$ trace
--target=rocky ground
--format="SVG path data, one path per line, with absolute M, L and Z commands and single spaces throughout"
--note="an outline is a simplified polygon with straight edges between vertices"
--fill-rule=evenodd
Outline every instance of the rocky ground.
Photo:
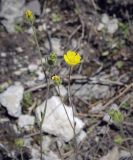
M 62 78 L 62 83 L 60 89 L 66 109 L 72 120 L 72 107 L 68 102 L 68 94 L 67 90 L 68 84 L 68 68 L 63 59 L 63 55 L 69 49 L 78 51 L 82 57 L 82 63 L 74 68 L 71 78 L 71 86 L 72 98 L 76 113 L 75 117 L 78 148 L 78 160 L 132 160 L 130 152 L 133 152 L 133 71 L 133 50 L 132 46 L 133 40 L 133 31 L 132 27 L 133 13 L 133 1 L 107 0 L 108 1 L 97 0 L 81 0 L 71 0 L 73 1 L 61 0 L 42 1 L 34 0 L 1 0 L 0 3 L 0 129 L 0 160 L 19 160 L 23 154 L 23 160 L 40 160 L 40 149 L 39 124 L 46 101 L 46 83 L 45 76 L 42 70 L 37 48 L 33 38 L 33 31 L 30 25 L 26 23 L 23 17 L 24 12 L 27 8 L 32 10 L 36 17 L 35 26 L 37 31 L 37 35 L 41 50 L 43 56 L 48 57 L 52 50 L 57 54 L 58 60 L 58 64 L 54 69 L 52 74 L 59 74 Z M 48 99 L 46 117 L 43 126 L 43 156 L 44 160 L 73 160 L 73 131 L 69 123 L 56 88 L 50 83 L 50 93 Z M 124 116 L 124 120 L 122 121 L 123 135 L 119 126 L 110 118 L 109 111 L 113 109 L 121 112 Z M 45 59 L 43 57 L 43 63 L 45 63 Z

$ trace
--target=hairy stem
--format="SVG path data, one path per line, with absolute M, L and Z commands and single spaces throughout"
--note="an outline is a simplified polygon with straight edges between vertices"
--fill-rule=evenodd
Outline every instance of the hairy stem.
M 36 30 L 32 22 L 31 26 L 32 25 L 34 40 L 35 38 L 35 42 L 37 46 L 39 56 L 41 63 L 42 69 L 45 76 L 46 81 L 47 85 L 47 89 L 46 98 L 45 104 L 44 111 L 41 118 L 42 118 L 40 124 L 40 152 L 41 156 L 40 154 L 40 159 L 43 160 L 43 146 L 42 148 L 43 135 L 42 128 L 44 120 L 46 113 L 47 105 L 47 101 L 49 93 L 50 84 L 49 83 L 49 79 L 47 77 L 46 71 L 43 64 L 43 59 L 42 61 L 43 56 L 42 56 L 39 44 L 37 37 Z
M 42 128 L 44 121 L 46 113 L 47 107 L 47 102 L 49 94 L 50 84 L 48 79 L 47 83 L 48 82 L 47 88 L 46 99 L 43 113 L 41 119 L 42 117 L 40 125 L 40 148 L 41 156 L 41 160 L 43 160 L 43 156 L 42 158 L 43 152 L 43 148 L 42 144 L 43 140 L 43 133 Z
M 21 160 L 24 160 L 23 155 L 22 147 L 20 150 Z
M 74 148 L 75 152 L 74 159 L 77 160 L 77 158 L 78 154 L 77 156 L 78 150 L 76 136 L 76 131 L 75 130 L 76 126 L 74 118 L 75 115 L 73 103 L 71 97 L 71 92 L 70 83 L 70 79 L 72 71 L 72 67 L 71 66 L 69 70 L 69 74 L 68 87 L 68 94 L 70 106 L 72 107 L 73 117 L 73 122 L 74 128 L 73 126 L 74 138 Z
M 74 132 L 74 126 L 73 126 L 68 114 L 65 106 L 63 102 L 62 98 L 59 87 L 58 85 L 58 92 L 59 96 L 61 99 L 61 101 L 63 105 L 63 107 L 67 116 L 67 118 Z

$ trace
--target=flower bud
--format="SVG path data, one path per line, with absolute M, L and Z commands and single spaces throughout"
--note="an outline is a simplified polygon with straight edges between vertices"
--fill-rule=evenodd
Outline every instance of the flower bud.
M 52 52 L 49 57 L 48 60 L 48 64 L 50 65 L 54 65 L 56 63 L 57 59 L 57 57 L 56 53 Z
M 29 22 L 33 23 L 35 19 L 35 18 L 32 11 L 30 10 L 26 10 L 25 13 L 25 19 Z
M 60 76 L 56 75 L 55 75 L 51 77 L 53 78 L 52 79 L 55 85 L 59 86 L 61 84 L 61 80 Z
M 18 138 L 15 140 L 15 144 L 18 148 L 22 148 L 24 144 L 24 142 L 22 138 Z

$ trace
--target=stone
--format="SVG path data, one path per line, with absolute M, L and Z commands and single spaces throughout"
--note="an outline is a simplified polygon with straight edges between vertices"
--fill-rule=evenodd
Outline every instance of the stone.
M 118 148 L 119 147 L 115 147 L 110 151 L 109 151 L 107 155 L 100 158 L 100 160 L 119 160 L 120 154 Z
M 14 49 L 19 53 L 22 53 L 23 51 L 24 50 L 20 47 L 18 47 Z
M 44 23 L 38 27 L 38 29 L 40 32 L 45 31 L 46 31 L 47 27 L 46 23 Z
M 33 72 L 37 70 L 38 69 L 38 65 L 31 63 L 33 64 L 29 64 L 28 69 L 30 72 Z
M 32 144 L 33 140 L 34 141 L 29 135 L 28 139 L 27 137 L 25 138 L 24 136 L 23 140 L 24 144 L 23 146 L 28 147 L 30 148 Z
M 44 156 L 45 160 L 62 160 L 60 159 L 59 159 L 57 155 L 52 151 L 51 151 L 47 153 L 48 154 Z
M 33 28 L 31 27 L 27 30 L 26 31 L 27 33 L 33 35 L 34 33 Z
M 42 141 L 43 150 L 44 152 L 48 152 L 50 150 L 49 146 L 50 147 L 52 140 L 50 137 L 51 136 L 43 136 L 43 143 Z
M 60 90 L 60 92 L 61 97 L 65 97 L 67 94 L 67 90 L 62 84 L 61 86 L 60 84 L 59 89 L 58 88 L 56 85 L 56 89 L 58 93 L 59 91 L 58 90 Z
M 102 23 L 107 25 L 108 24 L 110 20 L 109 21 L 109 16 L 107 14 L 103 14 L 102 17 L 101 21 Z
M 75 138 L 77 138 L 77 142 L 78 144 L 84 140 L 87 136 L 86 132 L 85 131 L 81 131 L 80 134 Z
M 103 121 L 108 123 L 112 123 L 112 120 L 108 113 L 106 113 L 103 118 Z
M 98 27 L 97 25 L 97 30 L 100 31 L 102 31 L 103 27 L 104 29 L 104 24 L 103 23 L 99 23 Z
M 107 98 L 111 97 L 114 93 L 113 90 L 110 90 L 109 86 L 102 85 L 96 84 L 92 85 L 94 84 L 87 84 L 80 86 L 82 85 L 74 84 L 71 88 L 72 92 L 74 95 L 79 97 L 85 100 L 91 100 L 95 98 L 96 99 L 100 99 Z
M 41 81 L 45 79 L 45 76 L 43 72 L 39 70 L 35 73 L 37 74 L 37 78 L 40 82 Z
M 10 33 L 14 33 L 15 31 L 15 26 L 16 22 L 18 22 L 22 21 L 22 19 L 24 12 L 24 8 L 25 0 L 1 0 L 1 4 L 0 17 L 4 19 L 1 22 L 5 27 L 8 32 Z
M 8 55 L 4 52 L 1 52 L 0 55 L 3 59 L 4 58 Z
M 107 29 L 108 33 L 113 34 L 117 31 L 118 27 L 118 20 L 116 19 L 112 19 L 112 21 L 111 19 L 107 25 Z
M 34 145 L 35 146 L 30 147 L 31 151 L 31 156 L 32 156 L 31 160 L 40 160 L 40 152 L 38 147 Z
M 131 156 L 130 152 L 129 152 L 125 150 L 121 150 L 120 153 L 120 159 L 124 160 L 128 159 L 127 160 L 129 159 L 130 160 L 130 157 L 132 160 Z M 133 150 L 132 153 L 133 155 Z
M 40 160 L 40 148 L 38 146 L 34 145 L 35 146 L 29 147 L 31 148 L 31 152 L 32 158 L 29 160 Z M 43 152 L 43 159 L 46 160 L 62 160 L 60 159 L 59 159 L 57 155 L 52 151 L 49 151 L 44 154 Z
M 21 114 L 21 102 L 23 98 L 24 87 L 19 83 L 15 83 L 17 84 L 11 86 L 6 90 L 0 94 L 0 102 L 2 105 L 3 106 L 6 108 L 9 115 L 15 117 L 19 117 Z
M 117 31 L 118 27 L 118 20 L 116 18 L 110 19 L 110 18 L 107 14 L 103 14 L 102 17 L 101 22 L 103 23 L 100 23 L 97 29 L 99 29 L 99 31 L 103 29 L 103 27 L 107 28 L 107 32 L 111 34 L 113 34 Z
M 64 108 L 62 103 L 61 102 L 60 98 L 56 96 L 54 96 L 47 100 L 47 106 L 46 113 L 42 127 L 42 129 L 43 131 L 52 135 L 54 135 L 61 138 L 65 141 L 67 142 L 71 140 L 74 136 L 73 130 L 68 119 Z M 42 113 L 44 113 L 44 110 L 46 101 L 44 101 L 41 105 L 37 107 L 35 112 L 38 124 L 40 124 L 41 118 L 42 117 Z M 76 124 L 75 131 L 77 135 L 80 131 L 81 131 L 84 126 L 84 124 L 79 118 L 75 117 L 74 118 Z M 64 105 L 69 116 L 69 118 L 73 126 L 73 115 L 72 108 L 65 105 Z
M 25 130 L 29 130 L 33 128 L 35 123 L 35 117 L 34 116 L 26 115 L 20 115 L 18 121 L 18 125 L 21 129 L 24 128 Z
M 57 55 L 58 56 L 62 56 L 63 54 L 63 50 L 61 50 L 61 43 L 60 39 L 56 38 L 52 38 L 51 41 L 53 49 L 53 53 L 54 51 Z M 45 43 L 45 47 L 49 49 L 49 43 L 47 40 Z

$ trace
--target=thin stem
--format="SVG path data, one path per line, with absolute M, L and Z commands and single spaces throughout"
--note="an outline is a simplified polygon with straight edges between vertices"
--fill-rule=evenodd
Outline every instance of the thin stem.
M 133 160 L 133 154 L 131 149 L 127 141 L 125 141 L 127 148 L 130 154 L 132 160 Z M 120 124 L 120 130 L 123 137 L 124 139 L 126 136 L 124 132 L 122 124 Z
M 61 101 L 63 105 L 63 107 L 67 116 L 69 122 L 74 132 L 74 128 L 68 114 L 65 106 L 63 102 L 62 98 L 59 87 L 58 85 L 58 92 L 59 96 L 61 99 Z
M 72 106 L 73 117 L 74 131 L 73 129 L 74 133 L 74 146 L 75 152 L 74 159 L 77 160 L 77 154 L 78 150 L 76 149 L 78 149 L 77 144 L 76 135 L 75 128 L 76 126 L 74 118 L 75 115 L 74 108 L 71 97 L 71 93 L 70 84 L 70 79 L 72 71 L 72 67 L 71 66 L 69 70 L 69 74 L 68 87 L 68 94 L 70 106 Z
M 57 141 L 56 143 L 56 147 L 57 149 L 61 160 L 64 160 L 64 157 L 63 157 L 59 147 Z
M 21 160 L 24 160 L 23 156 L 22 147 L 20 150 Z
M 46 114 L 47 106 L 47 102 L 49 93 L 50 85 L 49 80 L 47 81 L 48 83 L 46 97 L 46 99 L 44 109 L 44 111 L 42 115 L 42 119 L 40 125 L 40 148 L 41 156 L 41 160 L 43 159 L 42 154 L 43 156 L 43 146 L 42 148 L 43 136 L 42 128 L 44 121 L 44 119 Z
M 42 69 L 44 73 L 47 85 L 47 89 L 46 98 L 45 104 L 44 111 L 42 115 L 42 119 L 40 123 L 40 155 L 41 153 L 40 159 L 43 160 L 43 146 L 42 148 L 43 135 L 42 128 L 44 120 L 46 113 L 47 105 L 47 101 L 49 93 L 50 84 L 49 83 L 49 79 L 47 77 L 46 71 L 44 67 L 42 57 L 44 56 L 42 56 L 39 44 L 37 37 L 36 30 L 33 24 L 34 23 L 31 23 L 33 31 L 33 37 L 34 35 L 35 42 L 37 46 L 39 56 L 41 63 Z

